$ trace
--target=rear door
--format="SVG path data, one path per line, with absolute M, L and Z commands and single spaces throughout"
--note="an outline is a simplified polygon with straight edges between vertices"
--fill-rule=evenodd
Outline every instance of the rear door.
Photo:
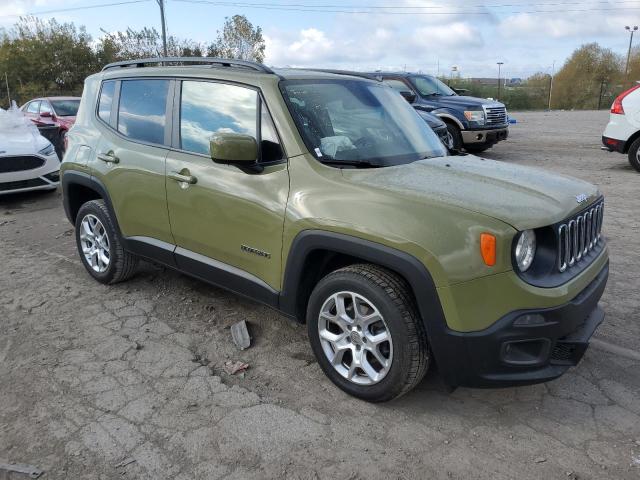
M 94 176 L 104 184 L 109 194 L 122 234 L 139 243 L 159 246 L 168 251 L 172 250 L 173 239 L 170 230 L 166 199 L 165 180 L 165 164 L 170 136 L 169 109 L 172 99 L 173 82 L 167 79 L 151 78 L 134 78 L 103 82 L 96 111 L 97 120 L 101 133 L 92 165 Z
M 276 290 L 280 289 L 280 273 L 283 225 L 289 186 L 287 162 L 269 112 L 257 89 L 241 85 L 207 81 L 185 80 L 176 92 L 173 142 L 175 150 L 167 157 L 167 198 L 172 231 L 177 245 L 176 260 L 180 267 L 202 277 L 207 277 L 207 270 L 201 264 L 209 265 L 209 271 L 214 277 L 221 270 L 243 277 L 249 281 Z M 263 167 L 262 171 L 251 171 L 234 165 L 215 163 L 209 154 L 209 141 L 212 134 L 221 131 L 241 133 L 256 137 L 260 148 L 259 160 Z M 191 177 L 195 183 L 191 184 L 181 181 L 179 175 Z M 240 291 L 229 282 L 226 287 Z M 216 283 L 221 283 L 215 278 L 208 278 Z M 258 296 L 254 289 L 252 296 Z

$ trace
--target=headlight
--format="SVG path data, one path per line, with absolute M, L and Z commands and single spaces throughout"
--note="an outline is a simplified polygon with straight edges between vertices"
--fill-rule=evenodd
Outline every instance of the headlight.
M 521 272 L 525 272 L 531 265 L 535 256 L 536 246 L 536 238 L 533 230 L 526 230 L 521 232 L 515 247 L 515 260 L 518 267 Z
M 467 120 L 471 122 L 474 122 L 480 124 L 484 124 L 485 122 L 485 116 L 484 111 L 480 110 L 475 110 L 471 111 L 464 111 L 464 115 Z
M 39 151 L 39 154 L 46 156 L 47 156 L 51 155 L 55 153 L 55 149 L 53 145 L 50 142 L 48 145 Z

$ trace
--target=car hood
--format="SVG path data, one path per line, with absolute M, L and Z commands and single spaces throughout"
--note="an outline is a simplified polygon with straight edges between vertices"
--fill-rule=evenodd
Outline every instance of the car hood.
M 550 225 L 566 218 L 590 204 L 601 195 L 596 186 L 574 178 L 559 175 L 535 168 L 484 159 L 469 155 L 434 158 L 388 168 L 343 170 L 344 177 L 358 184 L 389 191 L 396 195 L 404 195 L 427 203 L 438 202 L 451 205 L 498 219 L 520 230 Z M 587 201 L 580 204 L 576 198 L 586 194 Z
M 492 100 L 474 97 L 457 95 L 450 96 L 443 96 L 425 97 L 425 99 L 433 102 L 437 102 L 439 106 L 444 107 L 471 109 L 482 109 L 482 105 L 504 106 L 504 104 Z
M 0 156 L 27 155 L 36 154 L 50 143 L 47 139 L 41 136 L 35 128 L 33 130 L 29 129 L 12 129 L 4 131 L 0 131 Z

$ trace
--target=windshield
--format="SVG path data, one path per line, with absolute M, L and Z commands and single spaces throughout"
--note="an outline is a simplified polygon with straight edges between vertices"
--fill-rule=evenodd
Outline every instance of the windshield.
M 453 96 L 457 94 L 454 91 L 444 83 L 435 77 L 425 76 L 411 76 L 410 80 L 418 91 L 421 96 Z
M 80 103 L 80 99 L 70 99 L 66 100 L 52 100 L 51 103 L 55 111 L 57 116 L 76 116 Z
M 385 85 L 362 80 L 340 79 L 315 79 L 311 80 L 291 80 L 281 82 L 282 91 L 298 129 L 308 149 L 322 162 L 335 164 L 377 166 L 391 166 L 410 162 L 425 158 L 446 156 L 446 150 L 435 134 L 399 93 Z

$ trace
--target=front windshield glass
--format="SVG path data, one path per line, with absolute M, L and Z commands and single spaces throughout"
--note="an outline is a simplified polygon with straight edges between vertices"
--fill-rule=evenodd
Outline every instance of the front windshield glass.
M 435 134 L 398 92 L 383 84 L 360 80 L 344 79 L 316 79 L 312 80 L 291 80 L 281 82 L 282 91 L 296 125 L 308 148 L 319 160 L 326 163 L 374 166 L 391 166 L 427 158 L 447 155 L 446 150 Z
M 425 76 L 414 76 L 409 78 L 421 96 L 453 96 L 457 94 L 454 91 L 444 83 L 435 77 Z
M 80 103 L 80 99 L 68 99 L 66 100 L 52 100 L 51 103 L 55 111 L 58 116 L 76 116 L 79 108 Z

